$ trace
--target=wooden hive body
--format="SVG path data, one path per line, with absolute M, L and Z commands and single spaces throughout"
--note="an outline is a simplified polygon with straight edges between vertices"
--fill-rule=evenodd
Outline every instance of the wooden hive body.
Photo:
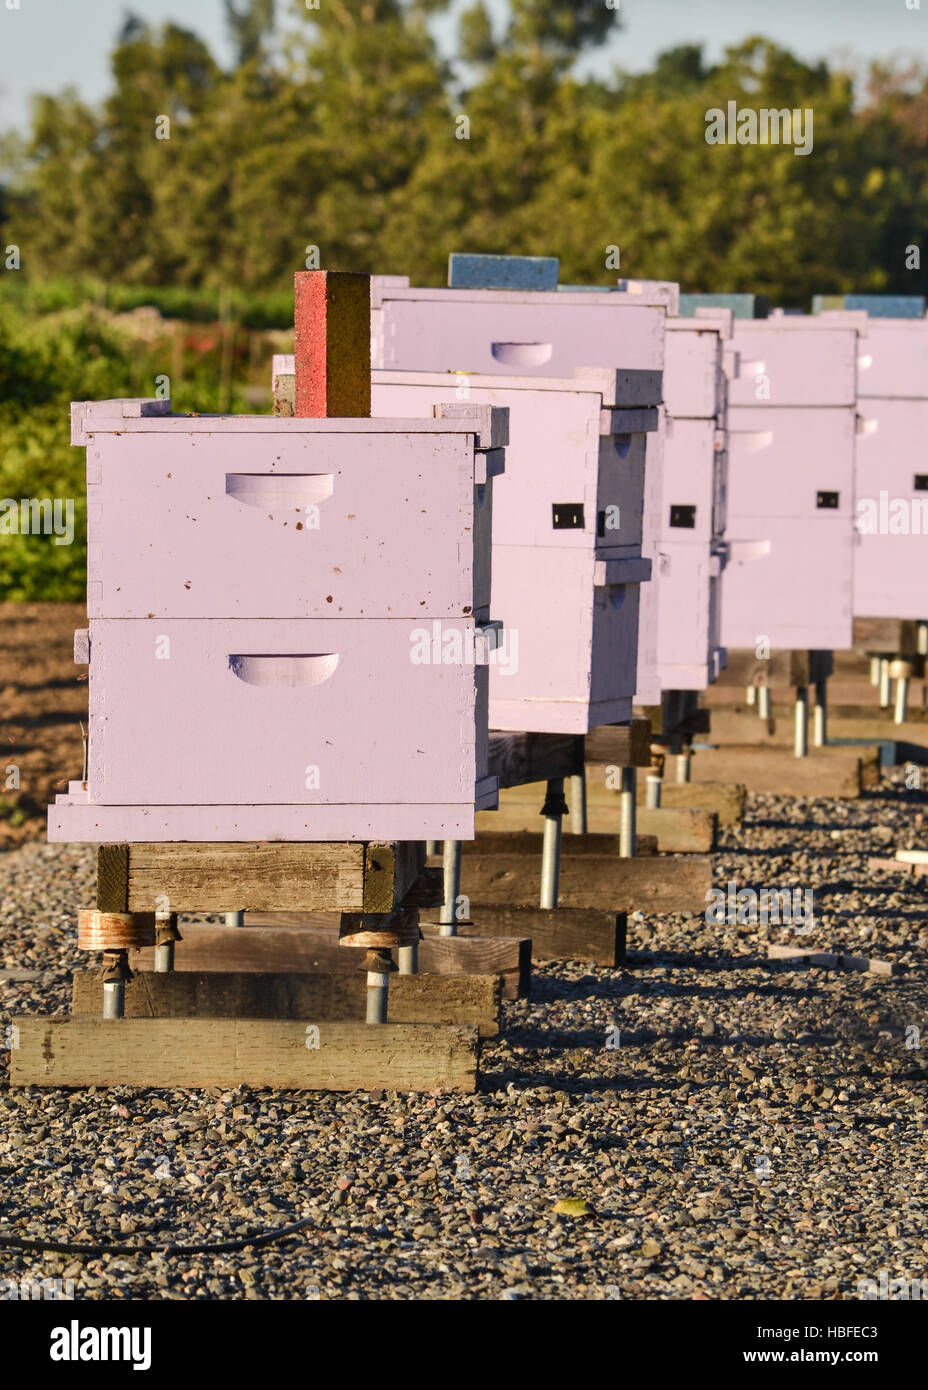
M 607 368 L 616 374 L 620 399 L 638 407 L 655 407 L 660 401 L 666 315 L 677 307 L 676 285 L 626 281 L 620 290 L 552 291 L 420 290 L 399 282 L 374 279 L 372 301 L 372 359 L 376 368 L 430 371 L 456 371 L 473 374 L 566 378 L 582 369 Z M 590 681 L 587 699 L 593 723 L 629 719 L 632 697 L 641 698 L 641 672 L 656 670 L 657 620 L 654 586 L 646 584 L 636 593 L 639 609 L 627 607 L 620 624 L 616 609 L 592 625 L 589 664 L 602 678 Z M 659 458 L 652 433 L 633 513 L 641 518 L 642 533 L 636 538 L 646 559 L 654 555 L 660 492 Z M 512 728 L 520 714 L 493 699 L 491 725 Z M 543 428 L 534 429 L 538 460 L 555 457 Z M 537 485 L 538 462 L 523 471 L 547 504 L 549 495 Z M 495 584 L 502 585 L 512 557 L 496 561 Z M 639 454 L 645 457 L 643 437 L 625 461 L 627 476 Z M 579 653 L 571 643 L 572 663 L 587 666 L 586 645 Z M 637 661 L 638 676 L 630 691 L 625 689 L 631 662 Z M 509 533 L 494 519 L 494 546 Z M 627 650 L 608 653 L 603 642 L 622 642 Z M 522 729 L 542 729 L 541 722 L 521 724 Z M 618 495 L 608 500 L 626 514 Z M 622 687 L 621 707 L 614 704 L 618 687 Z M 493 691 L 501 683 L 491 674 Z M 566 727 L 556 722 L 551 731 Z
M 764 637 L 773 649 L 849 649 L 852 643 L 853 511 L 856 434 L 855 384 L 858 324 L 830 324 L 819 318 L 776 316 L 766 320 L 736 320 L 732 342 L 738 354 L 738 374 L 730 382 L 727 420 L 728 474 L 725 535 L 728 557 L 723 579 L 722 638 L 725 647 L 753 648 Z
M 87 445 L 90 633 L 78 655 L 90 660 L 89 777 L 49 810 L 50 840 L 397 840 L 470 836 L 475 807 L 495 804 L 495 783 L 487 775 L 488 636 L 492 478 L 505 437 L 505 418 L 479 407 L 456 419 L 398 420 L 172 416 L 168 402 L 101 402 L 74 406 L 74 443 Z

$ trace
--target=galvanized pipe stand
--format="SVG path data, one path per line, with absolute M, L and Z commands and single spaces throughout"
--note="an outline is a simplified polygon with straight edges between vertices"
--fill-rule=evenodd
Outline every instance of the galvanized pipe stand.
M 798 686 L 796 690 L 794 739 L 794 752 L 796 757 L 805 757 L 808 753 L 808 686 Z
M 636 767 L 622 767 L 621 772 L 619 854 L 623 858 L 636 856 L 637 789 Z
M 154 945 L 157 938 L 154 914 L 112 913 L 89 909 L 78 912 L 78 949 L 102 953 L 101 981 L 103 986 L 102 1015 L 104 1019 L 120 1019 L 125 1015 L 125 985 L 133 977 L 128 961 L 128 950 Z M 176 933 L 176 922 L 172 930 Z
M 546 797 L 541 812 L 545 819 L 543 835 L 541 877 L 540 907 L 546 909 L 556 908 L 558 904 L 559 878 L 563 816 L 569 813 L 564 794 L 564 778 L 549 779 L 546 785 Z
M 155 923 L 155 937 L 154 970 L 158 973 L 168 973 L 174 971 L 174 957 L 175 943 L 182 939 L 177 924 L 177 915 L 173 913 L 156 914 Z
M 823 679 L 815 681 L 815 701 L 813 709 L 813 746 L 818 747 L 823 747 L 827 745 L 827 679 Z
M 365 972 L 367 978 L 366 1011 L 366 1022 L 370 1024 L 386 1023 L 388 1015 L 389 977 L 398 970 L 392 956 L 392 950 L 400 951 L 417 945 L 420 938 L 417 909 L 401 908 L 390 914 L 368 914 L 342 913 L 339 931 L 339 945 L 351 948 L 365 948 L 365 955 L 359 969 Z
M 443 890 L 444 896 L 439 918 L 439 936 L 452 937 L 457 935 L 457 908 L 460 891 L 462 859 L 462 842 L 454 840 L 445 840 L 443 846 Z

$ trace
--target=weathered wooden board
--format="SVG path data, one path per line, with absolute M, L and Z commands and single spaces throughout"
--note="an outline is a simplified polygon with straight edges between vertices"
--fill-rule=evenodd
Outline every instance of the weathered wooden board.
M 366 1006 L 366 980 L 363 973 L 310 974 L 288 971 L 275 973 L 191 971 L 180 973 L 137 972 L 125 988 L 125 1017 L 293 1019 L 364 1022 Z M 500 979 L 494 975 L 391 975 L 387 1014 L 391 1023 L 449 1023 L 476 1026 L 481 1036 L 496 1036 L 500 1025 Z M 75 1015 L 102 1016 L 102 984 L 96 971 L 75 972 L 71 1008 Z
M 485 855 L 519 853 L 537 856 L 540 865 L 544 837 L 533 827 L 529 831 L 516 831 L 486 832 L 474 840 L 462 842 L 464 854 L 481 854 Z M 619 840 L 617 834 L 572 834 L 570 836 L 570 852 L 575 855 L 610 855 L 619 853 Z M 656 837 L 639 834 L 636 842 L 638 855 L 648 855 L 657 853 Z
M 573 856 L 564 851 L 561 859 L 558 901 L 567 907 L 593 907 L 614 911 L 641 910 L 645 912 L 704 911 L 711 882 L 711 858 L 704 856 L 655 856 L 626 859 L 609 856 Z M 479 924 L 481 903 L 531 905 L 539 896 L 539 866 L 530 855 L 511 854 L 488 856 L 472 855 L 464 856 L 461 891 L 470 898 L 471 918 Z M 537 942 L 532 949 L 537 954 Z
M 385 1089 L 416 1092 L 437 1089 L 471 1092 L 476 1089 L 478 1029 L 454 1025 L 349 1023 L 306 1020 L 124 1018 L 120 1020 L 32 1015 L 15 1019 L 20 1045 L 11 1052 L 11 1084 L 18 1086 L 76 1087 L 128 1085 L 147 1088 L 192 1088 L 249 1086 L 264 1089 L 349 1091 Z M 318 1040 L 306 1030 L 313 1022 L 318 1028 Z
M 592 730 L 586 737 L 585 757 L 588 762 L 600 762 L 620 766 L 648 766 L 650 762 L 650 750 L 652 735 L 651 721 L 646 718 L 635 718 L 627 725 L 601 725 Z
M 637 808 L 637 836 L 654 838 L 658 852 L 684 852 L 709 853 L 715 848 L 718 819 L 713 811 L 670 807 L 648 808 L 639 804 Z M 482 844 L 484 835 L 503 832 L 536 832 L 541 821 L 538 807 L 529 799 L 509 800 L 513 792 L 506 792 L 497 811 L 477 813 L 476 824 L 478 833 L 476 845 Z M 587 800 L 587 829 L 594 836 L 617 836 L 619 821 L 619 792 L 613 792 L 609 803 L 605 799 Z M 565 834 L 569 828 L 565 823 Z
M 863 654 L 884 654 L 888 656 L 901 656 L 918 655 L 917 622 L 910 620 L 854 617 L 853 638 L 855 650 Z
M 457 923 L 458 937 L 452 939 L 461 941 L 479 933 L 480 938 L 498 936 L 502 939 L 513 936 L 530 936 L 531 955 L 534 960 L 563 959 L 580 960 L 615 968 L 624 963 L 626 950 L 627 913 L 592 908 L 561 907 L 553 909 L 503 903 L 484 902 L 472 907 L 476 920 Z M 420 963 L 426 946 L 433 947 L 443 939 L 433 935 L 439 931 L 437 923 L 424 920 L 420 923 L 425 940 L 420 944 Z
M 706 781 L 679 783 L 665 778 L 662 787 L 662 808 L 700 808 L 714 812 L 720 826 L 739 824 L 744 816 L 747 794 L 744 784 Z M 639 798 L 644 796 L 644 782 L 639 778 Z
M 829 743 L 826 748 L 812 750 L 817 753 L 861 756 L 864 760 L 863 773 L 866 787 L 873 775 L 871 750 L 866 747 L 850 747 L 836 740 L 868 740 L 894 744 L 893 762 L 898 765 L 910 760 L 923 766 L 928 760 L 928 724 L 922 721 L 894 723 L 892 709 L 856 713 L 849 716 L 829 707 L 827 723 Z M 724 746 L 742 744 L 785 748 L 792 747 L 794 734 L 792 712 L 775 708 L 773 716 L 768 720 L 762 720 L 749 712 L 717 711 L 713 723 L 713 740 Z
M 420 841 L 385 844 L 343 843 L 234 843 L 190 842 L 105 845 L 99 847 L 97 905 L 103 911 L 150 911 L 166 897 L 173 912 L 201 913 L 222 911 L 319 909 L 386 913 L 401 902 L 420 876 L 425 864 L 425 845 Z
M 862 785 L 862 763 L 864 755 L 871 753 L 868 776 L 879 778 L 878 750 L 857 749 L 851 754 L 842 749 L 812 749 L 806 758 L 797 758 L 789 748 L 762 748 L 738 746 L 724 749 L 699 750 L 692 760 L 691 775 L 694 782 L 740 781 L 754 792 L 792 796 L 854 798 L 859 797 Z
M 365 952 L 338 945 L 338 914 L 333 915 L 328 923 L 314 924 L 308 920 L 311 914 L 248 914 L 245 928 L 183 923 L 183 939 L 175 948 L 175 973 L 200 972 L 277 972 L 358 974 Z M 493 975 L 500 977 L 503 998 L 528 997 L 531 983 L 531 941 L 511 934 L 505 939 L 428 938 L 419 943 L 420 976 Z M 153 970 L 154 954 L 151 949 L 130 953 L 132 970 Z M 414 978 L 392 975 L 390 988 L 399 979 Z

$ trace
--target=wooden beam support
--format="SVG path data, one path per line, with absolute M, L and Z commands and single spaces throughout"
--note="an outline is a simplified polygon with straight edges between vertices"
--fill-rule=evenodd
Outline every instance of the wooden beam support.
M 831 797 L 853 799 L 859 797 L 862 788 L 879 784 L 879 750 L 875 748 L 855 748 L 851 750 L 841 747 L 814 748 L 806 757 L 797 758 L 790 748 L 765 748 L 733 746 L 722 749 L 700 750 L 692 760 L 691 777 L 694 782 L 739 780 L 753 792 L 802 797 Z
M 666 807 L 648 808 L 639 804 L 637 810 L 638 837 L 655 839 L 658 852 L 684 852 L 709 853 L 715 849 L 718 819 L 715 813 L 709 810 Z M 496 836 L 518 832 L 535 832 L 540 823 L 540 806 L 520 794 L 525 790 L 520 788 L 504 793 L 497 811 L 479 812 L 476 817 L 477 838 L 476 845 L 481 847 L 487 834 Z M 620 795 L 617 791 L 609 794 L 611 801 L 587 798 L 587 830 L 596 838 L 618 834 Z M 519 794 L 519 800 L 509 800 L 515 794 Z M 577 837 L 570 835 L 572 845 Z
M 585 747 L 585 758 L 587 762 L 599 762 L 620 766 L 649 766 L 651 761 L 652 726 L 648 718 L 634 718 L 629 725 L 613 725 L 597 726 L 587 735 Z
M 716 815 L 719 826 L 735 825 L 743 821 L 747 797 L 747 788 L 741 783 L 705 782 L 678 783 L 665 779 L 663 783 L 661 809 L 681 808 L 709 810 Z M 644 780 L 639 777 L 639 812 L 644 793 Z M 693 764 L 697 762 L 702 753 L 694 755 Z
M 570 855 L 569 836 L 564 837 L 560 867 L 559 902 L 568 907 L 594 907 L 607 910 L 640 910 L 650 913 L 681 911 L 704 912 L 711 883 L 711 859 L 706 856 L 656 856 L 624 859 L 617 856 Z M 483 856 L 478 854 L 463 856 L 462 893 L 469 897 L 471 918 L 479 924 L 481 903 L 529 905 L 539 896 L 540 864 L 533 857 L 521 854 Z M 537 955 L 537 941 L 532 948 Z
M 389 914 L 415 888 L 425 866 L 425 847 L 421 841 L 386 844 L 375 843 L 213 842 L 142 843 L 99 847 L 97 909 L 110 912 L 150 912 L 166 897 L 172 912 L 193 913 L 258 910 L 335 910 Z
M 458 938 L 441 938 L 434 935 L 439 930 L 437 922 L 420 921 L 424 939 L 420 946 L 420 960 L 424 949 L 443 941 L 465 940 L 469 937 L 530 937 L 533 960 L 581 960 L 615 969 L 624 963 L 626 951 L 627 914 L 603 909 L 567 907 L 552 909 L 504 903 L 484 902 L 472 905 L 474 920 L 457 923 Z
M 364 1090 L 429 1091 L 435 1089 L 470 1092 L 476 1089 L 478 1039 L 477 1028 L 419 1023 L 375 1025 L 317 1020 L 282 1020 L 199 1018 L 127 1018 L 112 1020 L 68 1016 L 46 1017 L 32 1015 L 15 1018 L 19 1045 L 11 1052 L 11 1085 L 60 1087 L 123 1086 L 166 1089 L 250 1086 L 259 1089 L 347 1091 Z
M 193 971 L 162 973 L 139 971 L 125 984 L 125 1016 L 159 1018 L 238 1018 L 316 1020 L 363 1022 L 366 1008 L 366 980 L 355 957 L 354 973 L 310 974 L 291 971 L 272 973 Z M 390 1023 L 438 1023 L 476 1026 L 481 1036 L 496 1036 L 500 1028 L 501 986 L 497 975 L 399 974 L 391 978 L 388 1010 Z M 102 1012 L 102 984 L 96 971 L 80 971 L 73 976 L 72 1014 L 99 1017 Z
M 245 927 L 228 927 L 202 923 L 182 924 L 183 939 L 175 947 L 175 973 L 198 972 L 277 972 L 355 974 L 365 953 L 338 945 L 338 915 L 318 914 L 247 914 Z M 526 934 L 510 933 L 504 938 L 429 937 L 419 943 L 419 976 L 492 975 L 500 978 L 503 999 L 529 996 L 531 980 L 531 943 Z M 132 970 L 153 970 L 154 951 L 142 950 L 129 954 Z M 391 992 L 398 981 L 417 977 L 391 976 Z M 324 919 L 321 924 L 313 924 L 311 916 Z

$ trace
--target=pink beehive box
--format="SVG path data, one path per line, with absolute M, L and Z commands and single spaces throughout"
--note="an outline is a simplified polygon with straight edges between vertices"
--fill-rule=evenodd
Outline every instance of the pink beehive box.
M 375 367 L 517 374 L 525 376 L 568 377 L 573 371 L 588 367 L 606 367 L 623 372 L 636 387 L 634 401 L 655 406 L 660 400 L 666 314 L 677 312 L 679 287 L 671 283 L 622 281 L 619 290 L 549 291 L 418 289 L 399 277 L 374 278 L 372 297 L 372 359 Z M 636 703 L 657 703 L 661 697 L 657 672 L 658 602 L 656 568 L 652 568 L 652 583 L 640 590 L 637 620 L 637 658 Z M 656 557 L 660 503 L 659 455 L 652 435 L 643 482 L 641 541 L 645 558 Z M 627 658 L 610 660 L 610 669 L 625 670 Z
M 723 577 L 722 638 L 725 647 L 754 648 L 761 639 L 780 649 L 849 649 L 852 643 L 853 513 L 855 473 L 857 324 L 829 324 L 823 318 L 777 315 L 765 320 L 736 320 L 732 343 L 738 355 L 738 374 L 730 381 L 727 422 L 728 472 L 725 538 L 728 558 Z
M 501 470 L 507 423 L 502 412 L 452 403 L 447 419 L 173 417 L 169 402 L 80 402 L 73 407 L 73 442 L 87 447 L 90 630 L 77 636 L 76 659 L 90 661 L 89 763 L 86 783 L 73 783 L 48 814 L 50 840 L 396 840 L 473 836 L 474 809 L 496 805 L 496 781 L 488 776 L 487 667 L 497 628 L 488 623 L 492 477 Z
M 857 473 L 855 503 L 854 591 L 853 616 L 924 621 L 928 615 L 928 471 L 924 442 L 928 435 L 928 320 L 865 318 L 858 354 L 857 390 L 860 425 L 857 443 Z M 833 311 L 820 315 L 827 323 L 858 318 L 854 311 Z
M 727 462 L 724 427 L 728 377 L 735 369 L 735 357 L 728 346 L 733 326 L 730 310 L 700 310 L 695 318 L 668 319 L 665 357 L 664 406 L 658 440 L 660 449 L 660 505 L 657 547 L 660 553 L 657 661 L 657 677 L 661 690 L 700 690 L 712 682 L 724 664 L 725 654 L 719 638 Z
M 493 526 L 493 613 L 503 624 L 503 643 L 491 658 L 489 718 L 492 729 L 583 734 L 596 724 L 630 720 L 635 683 L 639 587 L 650 575 L 650 564 L 641 557 L 645 434 L 657 426 L 657 409 L 639 402 L 649 394 L 647 379 L 604 369 L 584 369 L 569 379 L 475 375 L 452 377 L 467 400 L 509 409 L 510 433 L 505 476 L 495 484 Z M 433 402 L 449 394 L 448 374 L 373 371 L 372 414 L 427 415 Z

